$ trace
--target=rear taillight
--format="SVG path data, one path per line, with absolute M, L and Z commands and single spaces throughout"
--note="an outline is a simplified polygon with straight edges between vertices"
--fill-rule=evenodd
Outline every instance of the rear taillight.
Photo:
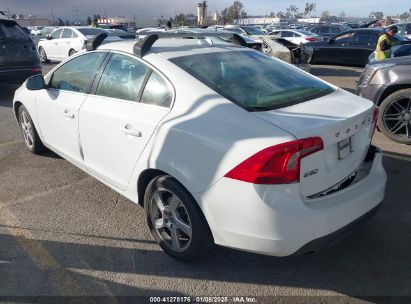
M 33 72 L 42 72 L 42 68 L 40 67 L 32 67 L 31 70 Z
M 375 107 L 373 114 L 373 120 L 372 124 L 370 137 L 373 138 L 373 136 L 374 136 L 377 125 L 379 113 L 379 108 L 377 107 Z
M 250 183 L 257 184 L 286 184 L 299 182 L 300 178 L 300 169 L 301 159 L 319 151 L 323 150 L 324 147 L 322 139 L 318 137 L 313 137 L 285 143 L 270 147 L 259 152 L 247 159 L 225 175 L 225 177 Z
M 317 41 L 317 39 L 316 38 L 306 37 L 305 40 L 311 42 Z

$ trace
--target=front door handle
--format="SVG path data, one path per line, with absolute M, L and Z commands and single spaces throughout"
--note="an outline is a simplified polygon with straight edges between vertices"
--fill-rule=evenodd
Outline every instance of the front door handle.
M 124 128 L 123 130 L 126 135 L 128 135 L 136 137 L 142 137 L 142 133 L 138 130 L 134 129 L 132 125 L 127 124 Z
M 70 113 L 68 109 L 67 108 L 64 112 L 64 117 L 68 118 L 69 119 L 74 119 L 75 117 L 75 115 Z

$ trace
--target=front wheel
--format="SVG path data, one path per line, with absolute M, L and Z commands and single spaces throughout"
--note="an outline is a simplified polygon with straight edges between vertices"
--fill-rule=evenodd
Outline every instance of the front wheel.
M 394 141 L 403 144 L 411 144 L 411 89 L 404 89 L 390 95 L 380 104 L 380 114 L 378 120 L 378 129 L 382 132 L 389 138 Z
M 176 180 L 169 176 L 160 176 L 151 181 L 146 190 L 144 200 L 144 204 L 148 225 L 152 234 L 159 245 L 166 253 L 175 258 L 184 261 L 192 261 L 204 254 L 210 249 L 213 244 L 213 239 L 207 223 L 198 205 L 188 191 Z
M 49 61 L 47 57 L 47 55 L 44 49 L 42 48 L 44 47 L 40 47 L 38 53 L 39 51 L 39 56 L 41 63 L 49 63 Z
M 26 146 L 29 151 L 34 154 L 40 154 L 46 150 L 46 149 L 38 135 L 38 134 L 31 118 L 27 110 L 24 106 L 20 106 L 18 113 L 18 118 L 22 135 Z

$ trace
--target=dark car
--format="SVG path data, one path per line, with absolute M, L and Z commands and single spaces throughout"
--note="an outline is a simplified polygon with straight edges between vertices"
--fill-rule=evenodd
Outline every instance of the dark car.
M 5 19 L 0 17 L 0 82 L 5 82 L 14 84 L 18 84 L 22 82 L 30 76 L 41 73 L 41 68 L 35 45 L 30 38 L 14 20 Z
M 378 129 L 391 139 L 399 143 L 406 144 L 411 144 L 411 56 L 390 59 L 371 63 L 367 65 L 358 82 L 357 90 L 357 94 L 373 101 L 380 107 L 380 111 L 378 119 Z
M 340 25 L 317 25 L 319 26 L 315 26 L 308 28 L 308 31 L 312 33 L 316 34 L 323 37 L 327 39 L 331 38 L 341 33 L 346 31 L 347 29 Z
M 326 41 L 308 43 L 313 47 L 314 51 L 311 63 L 334 64 L 360 66 L 364 66 L 368 63 L 370 54 L 374 52 L 379 38 L 379 37 L 385 31 L 379 28 L 370 28 L 366 29 L 356 29 L 342 33 Z M 408 41 L 408 39 L 398 34 L 394 38 L 399 41 Z

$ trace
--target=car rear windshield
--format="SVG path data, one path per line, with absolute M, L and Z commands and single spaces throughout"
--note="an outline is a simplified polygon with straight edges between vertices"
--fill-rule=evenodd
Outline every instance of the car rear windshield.
M 13 21 L 0 21 L 0 41 L 27 41 L 30 39 L 20 26 Z
M 267 111 L 281 108 L 297 104 L 327 95 L 333 92 L 333 88 L 321 81 L 287 64 L 256 51 L 248 50 L 219 52 L 178 57 L 170 60 L 175 64 L 202 82 L 221 95 L 245 109 L 249 111 Z

